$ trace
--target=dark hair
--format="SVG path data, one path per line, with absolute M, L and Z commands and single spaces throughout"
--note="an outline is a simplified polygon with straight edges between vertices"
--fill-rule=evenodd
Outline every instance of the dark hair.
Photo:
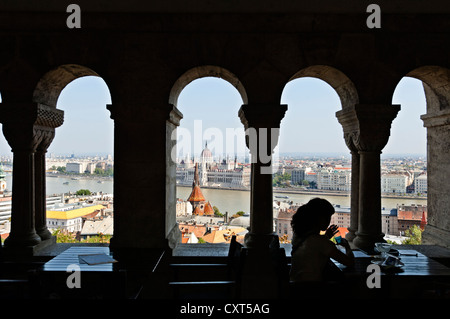
M 323 218 L 330 218 L 335 211 L 333 205 L 328 201 L 324 199 L 320 198 L 315 198 L 310 200 L 307 204 L 300 206 L 297 211 L 293 216 L 291 222 L 291 226 L 295 235 L 301 238 L 310 233 L 316 231 L 320 231 L 320 224 Z

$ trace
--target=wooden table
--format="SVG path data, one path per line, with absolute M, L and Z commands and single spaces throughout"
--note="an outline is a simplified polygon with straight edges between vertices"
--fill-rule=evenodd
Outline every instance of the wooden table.
M 41 298 L 64 298 L 87 299 L 99 299 L 126 298 L 127 276 L 126 271 L 119 269 L 118 263 L 106 263 L 94 265 L 87 264 L 80 260 L 79 255 L 102 254 L 110 255 L 109 247 L 99 246 L 72 246 L 60 254 L 44 264 L 38 272 L 38 279 L 39 283 L 36 289 Z M 81 287 L 69 287 L 67 282 L 74 273 L 74 270 L 79 270 Z
M 404 266 L 396 269 L 385 270 L 381 266 L 381 275 L 398 276 L 420 276 L 441 277 L 450 279 L 450 268 L 430 258 L 415 250 L 405 250 L 398 250 L 399 254 L 397 257 L 399 257 Z M 375 258 L 380 258 L 376 255 L 369 255 L 359 250 L 354 251 L 355 259 L 355 267 L 347 267 L 337 262 L 334 263 L 345 273 L 350 274 L 359 274 L 367 272 L 367 268 Z
M 113 263 L 107 263 L 94 265 L 90 265 L 85 263 L 80 262 L 79 255 L 102 254 L 110 255 L 109 247 L 99 246 L 74 246 L 69 248 L 43 265 L 42 271 L 59 271 L 66 272 L 70 265 L 77 265 L 80 269 L 80 271 L 96 271 L 109 272 L 113 271 Z
M 359 250 L 354 251 L 355 259 L 355 265 L 352 267 L 347 267 L 337 262 L 334 264 L 343 272 L 346 282 L 354 283 L 358 282 L 361 295 L 366 293 L 380 297 L 430 297 L 434 298 L 444 296 L 449 297 L 450 291 L 450 268 L 430 258 L 415 250 L 407 250 L 401 249 L 398 256 L 404 265 L 402 267 L 393 269 L 385 269 L 380 266 L 380 275 L 381 289 L 372 289 L 368 287 L 367 282 L 369 278 L 374 272 L 367 269 L 374 259 L 378 257 L 377 255 L 369 255 Z

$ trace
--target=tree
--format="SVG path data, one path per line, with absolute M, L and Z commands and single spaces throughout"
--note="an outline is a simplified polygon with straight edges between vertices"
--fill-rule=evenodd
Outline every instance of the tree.
M 283 173 L 285 174 L 278 174 L 273 177 L 273 186 L 279 186 L 289 184 L 291 178 L 291 174 L 287 173 Z
M 66 173 L 66 167 L 62 166 L 60 166 L 56 168 L 57 171 L 61 173 Z
M 76 194 L 76 195 L 81 196 L 87 195 L 91 195 L 91 194 L 90 190 L 86 189 L 81 189 L 77 191 Z
M 407 230 L 406 230 L 405 234 L 408 238 L 402 241 L 402 244 L 416 245 L 420 245 L 421 244 L 422 236 L 422 231 L 419 226 L 415 225 L 414 225 Z
M 223 217 L 223 215 L 220 211 L 217 206 L 213 206 L 214 213 L 216 216 Z
M 237 213 L 231 216 L 232 219 L 240 217 L 244 215 L 246 213 L 243 211 L 238 211 Z

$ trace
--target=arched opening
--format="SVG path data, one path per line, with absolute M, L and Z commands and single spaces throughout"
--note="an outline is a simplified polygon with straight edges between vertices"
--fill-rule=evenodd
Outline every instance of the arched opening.
M 343 76 L 339 73 L 325 67 L 311 67 L 297 73 L 285 86 L 281 100 L 282 104 L 288 104 L 288 108 L 280 128 L 280 136 L 276 152 L 279 159 L 278 171 L 273 175 L 274 197 L 274 215 L 276 232 L 282 243 L 289 243 L 292 238 L 292 230 L 289 222 L 299 206 L 306 203 L 311 199 L 319 196 L 328 200 L 336 206 L 336 210 L 342 210 L 342 216 L 332 222 L 342 228 L 343 233 L 350 220 L 347 211 L 350 204 L 351 170 L 351 157 L 342 135 L 342 128 L 336 118 L 336 112 L 342 109 L 343 103 L 353 103 L 358 100 L 354 92 L 350 94 L 348 90 L 343 90 L 344 83 L 352 83 L 347 80 L 341 83 Z M 337 90 L 329 84 L 327 74 L 335 74 L 330 77 L 340 92 L 346 92 L 345 96 L 340 96 Z M 348 101 L 349 96 L 352 96 L 352 102 Z
M 422 81 L 408 76 L 402 78 L 397 85 L 392 98 L 392 104 L 401 104 L 401 109 L 392 123 L 389 140 L 382 152 L 381 159 L 381 192 L 383 205 L 386 209 L 382 214 L 382 230 L 386 239 L 396 243 L 402 243 L 413 225 L 421 226 L 422 218 L 427 218 L 427 179 L 426 130 L 420 117 L 426 109 L 426 100 Z
M 244 104 L 248 103 L 247 95 L 245 89 L 243 85 L 237 77 L 237 76 L 222 67 L 209 65 L 195 67 L 189 70 L 179 77 L 177 81 L 174 84 L 170 92 L 169 97 L 169 103 L 177 107 L 179 95 L 188 84 L 193 81 L 205 77 L 213 77 L 223 79 L 228 82 L 237 89 L 239 93 Z
M 12 172 L 12 162 L 13 158 L 11 148 L 8 144 L 3 134 L 0 134 L 0 235 L 2 243 L 7 236 L 10 230 L 11 213 L 11 209 Z M 2 97 L 0 91 L 0 103 L 2 103 Z
M 423 129 L 418 123 L 413 126 L 413 120 L 408 121 L 406 130 L 411 133 L 411 143 L 415 143 L 422 153 L 425 145 L 423 135 L 426 129 L 426 166 L 423 170 L 422 174 L 418 176 L 414 187 L 419 187 L 422 194 L 426 188 L 426 225 L 422 234 L 422 244 L 434 244 L 449 247 L 450 243 L 448 239 L 450 231 L 448 227 L 449 223 L 448 207 L 450 203 L 448 196 L 449 191 L 448 180 L 450 176 L 450 162 L 448 154 L 450 147 L 450 136 L 448 126 L 450 115 L 450 85 L 450 70 L 437 66 L 423 66 L 408 72 L 396 88 L 401 89 L 403 84 L 414 86 L 408 93 L 408 97 L 416 96 L 416 100 L 406 101 L 401 112 L 406 112 L 408 108 L 414 109 L 416 103 L 417 108 L 412 116 L 416 118 L 420 112 L 427 111 L 421 116 Z M 403 144 L 408 145 L 407 136 Z
M 64 111 L 64 124 L 56 129 L 52 140 L 45 154 L 45 166 L 46 225 L 49 231 L 61 242 L 108 242 L 113 234 L 113 172 L 114 168 L 113 153 L 113 123 L 110 119 L 106 105 L 111 104 L 111 97 L 108 87 L 103 79 L 90 69 L 76 65 L 64 65 L 46 74 L 37 85 L 33 98 L 37 102 Z
M 177 130 L 176 175 L 177 190 L 176 217 L 181 233 L 181 243 L 229 243 L 233 232 L 242 241 L 247 227 L 250 202 L 250 164 L 248 160 L 248 152 L 245 145 L 245 135 L 243 127 L 238 116 L 238 110 L 246 99 L 245 91 L 239 81 L 229 72 L 217 67 L 202 67 L 188 72 L 177 81 L 171 94 L 171 100 L 184 115 Z

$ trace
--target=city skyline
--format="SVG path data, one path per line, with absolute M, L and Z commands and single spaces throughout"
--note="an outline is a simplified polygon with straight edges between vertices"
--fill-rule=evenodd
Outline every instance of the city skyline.
M 349 152 L 343 140 L 342 128 L 334 115 L 341 107 L 338 95 L 327 83 L 315 78 L 301 78 L 289 82 L 284 89 L 279 103 L 288 104 L 288 109 L 281 123 L 279 142 L 276 151 L 279 155 L 294 154 L 309 154 L 346 156 Z M 47 153 L 87 155 L 102 155 L 113 154 L 113 131 L 114 123 L 105 105 L 113 103 L 106 83 L 99 77 L 88 76 L 72 81 L 61 93 L 58 100 L 57 107 L 65 112 L 65 123 L 56 130 L 55 138 Z M 179 97 L 177 106 L 183 114 L 179 131 L 188 130 L 193 138 L 195 131 L 194 122 L 201 120 L 202 132 L 199 139 L 191 142 L 197 148 L 190 151 L 193 155 L 200 153 L 207 141 L 214 147 L 214 134 L 208 135 L 208 129 L 218 129 L 226 139 L 226 129 L 233 129 L 240 138 L 233 139 L 234 150 L 215 154 L 216 156 L 236 154 L 236 150 L 246 150 L 243 134 L 244 130 L 237 113 L 243 102 L 237 90 L 229 83 L 221 79 L 208 77 L 195 80 L 185 87 Z M 392 104 L 401 104 L 401 109 L 391 126 L 391 136 L 381 156 L 402 155 L 411 155 L 426 156 L 426 131 L 419 116 L 426 113 L 426 103 L 422 83 L 418 80 L 411 78 L 402 78 L 393 94 Z M 0 139 L 0 155 L 8 155 L 12 152 L 2 133 Z

